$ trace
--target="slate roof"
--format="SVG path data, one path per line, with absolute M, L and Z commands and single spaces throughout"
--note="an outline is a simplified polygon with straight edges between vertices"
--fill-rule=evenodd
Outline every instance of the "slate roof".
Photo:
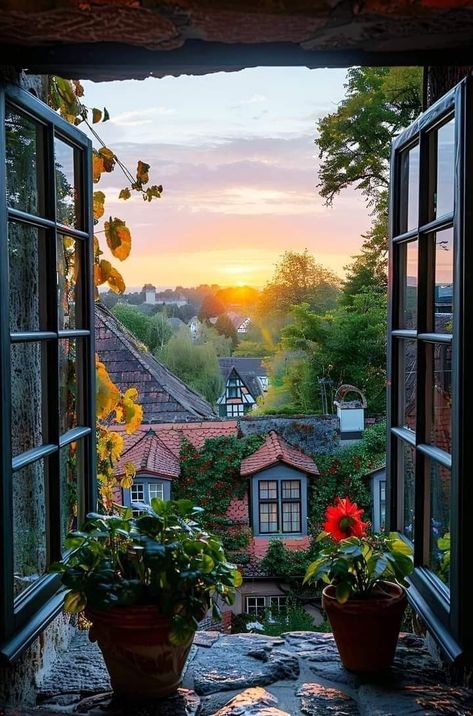
M 258 376 L 266 376 L 266 371 L 262 365 L 262 359 L 258 358 L 247 358 L 232 357 L 228 358 L 219 358 L 219 363 L 222 376 L 225 383 L 226 384 L 230 374 L 234 369 L 255 400 L 259 396 L 263 395 L 263 389 L 261 383 L 258 379 Z
M 291 446 L 285 441 L 274 431 L 270 431 L 266 438 L 264 444 L 251 455 L 242 460 L 240 472 L 241 476 L 248 476 L 281 462 L 286 464 L 308 474 L 319 475 L 319 471 L 313 459 L 298 448 Z
M 123 391 L 130 387 L 136 387 L 139 393 L 138 401 L 143 407 L 143 423 L 198 421 L 205 419 L 213 420 L 216 416 L 211 405 L 199 394 L 190 388 L 161 363 L 153 357 L 110 311 L 101 304 L 96 303 L 96 350 L 100 360 L 104 363 L 113 382 Z
M 116 475 L 121 477 L 125 472 L 125 467 L 126 463 L 132 463 L 136 468 L 137 474 L 144 473 L 157 476 L 166 477 L 171 479 L 179 476 L 180 472 L 180 466 L 178 457 L 161 441 L 154 430 L 150 429 L 145 432 L 139 431 L 138 435 L 129 436 L 128 446 L 122 454 L 121 458 L 116 467 Z

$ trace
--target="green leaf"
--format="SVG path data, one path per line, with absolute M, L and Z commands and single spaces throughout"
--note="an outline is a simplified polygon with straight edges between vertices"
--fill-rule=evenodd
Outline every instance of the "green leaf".
M 202 555 L 200 559 L 201 565 L 201 571 L 205 574 L 209 574 L 213 570 L 215 566 L 215 562 L 214 561 L 210 556 L 211 555 L 203 554 Z
M 336 587 L 336 598 L 338 603 L 343 604 L 349 599 L 351 592 L 351 588 L 348 582 L 340 582 Z
M 86 606 L 87 602 L 86 598 L 83 594 L 79 592 L 75 592 L 71 591 L 66 594 L 64 600 L 64 608 L 66 612 L 71 613 L 78 613 L 84 610 Z
M 129 188 L 127 187 L 123 189 L 122 189 L 119 194 L 119 199 L 123 199 L 126 200 L 130 198 L 131 197 L 131 193 Z
M 195 626 L 193 621 L 187 619 L 180 615 L 174 615 L 171 622 L 171 627 L 169 639 L 172 644 L 177 646 L 184 644 L 192 638 L 195 632 Z

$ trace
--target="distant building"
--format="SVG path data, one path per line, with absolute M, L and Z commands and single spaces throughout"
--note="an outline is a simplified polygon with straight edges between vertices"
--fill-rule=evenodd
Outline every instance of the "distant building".
M 224 390 L 217 402 L 220 416 L 239 417 L 249 412 L 256 404 L 258 397 L 262 396 L 268 386 L 267 373 L 260 358 L 232 357 L 219 359 L 220 368 L 225 384 Z
M 248 317 L 243 316 L 233 311 L 228 311 L 226 315 L 229 317 L 236 330 L 238 334 L 242 335 L 247 333 L 249 329 L 252 320 Z
M 153 305 L 156 303 L 156 287 L 151 284 L 145 284 L 142 289 L 142 291 L 145 295 L 145 303 Z
M 199 320 L 197 316 L 193 316 L 188 322 L 187 324 L 190 330 L 191 336 L 193 340 L 197 340 L 201 336 L 202 330 L 202 324 L 200 320 Z
M 155 296 L 155 302 L 158 304 L 167 305 L 171 305 L 179 307 L 182 307 L 188 304 L 186 297 L 180 294 L 171 295 L 167 292 L 158 292 Z

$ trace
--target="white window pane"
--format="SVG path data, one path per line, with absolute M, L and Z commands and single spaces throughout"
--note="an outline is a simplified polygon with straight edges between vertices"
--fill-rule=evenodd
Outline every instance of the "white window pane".
M 162 483 L 149 483 L 148 487 L 149 491 L 149 500 L 151 501 L 152 498 L 164 499 L 164 487 Z
M 142 484 L 134 484 L 131 488 L 131 501 L 134 502 L 144 502 L 144 485 Z

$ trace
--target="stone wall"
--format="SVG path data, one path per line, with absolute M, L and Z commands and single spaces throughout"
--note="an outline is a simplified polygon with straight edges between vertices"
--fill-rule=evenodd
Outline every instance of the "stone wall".
M 248 416 L 241 419 L 239 423 L 240 431 L 244 436 L 252 434 L 266 434 L 273 429 L 288 443 L 301 449 L 305 452 L 312 455 L 333 453 L 340 445 L 340 429 L 338 416 L 296 416 L 292 417 L 282 416 L 268 416 L 254 417 Z

